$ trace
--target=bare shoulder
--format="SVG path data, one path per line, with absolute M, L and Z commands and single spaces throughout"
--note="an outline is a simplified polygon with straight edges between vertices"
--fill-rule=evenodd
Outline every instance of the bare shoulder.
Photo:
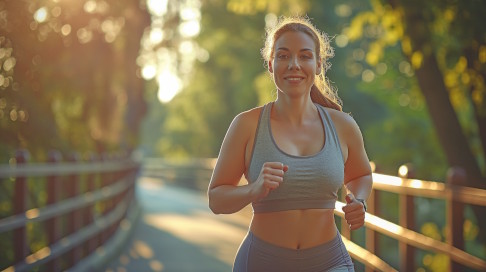
M 332 120 L 335 127 L 339 134 L 344 136 L 347 135 L 352 136 L 352 135 L 361 137 L 361 133 L 358 125 L 353 117 L 349 114 L 344 112 L 329 108 L 326 108 L 326 109 L 330 116 Z
M 263 106 L 259 106 L 261 107 L 256 107 L 246 111 L 239 113 L 235 118 L 233 122 L 237 122 L 239 124 L 238 125 L 246 127 L 250 126 L 255 126 L 258 121 L 260 117 L 260 114 L 262 110 Z

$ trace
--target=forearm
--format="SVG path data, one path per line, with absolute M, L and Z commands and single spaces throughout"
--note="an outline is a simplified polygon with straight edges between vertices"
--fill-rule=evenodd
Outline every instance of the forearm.
M 229 214 L 237 212 L 242 209 L 250 203 L 255 200 L 252 191 L 252 185 L 233 186 L 235 185 L 221 185 L 208 190 L 209 205 L 210 209 L 216 214 Z
M 352 193 L 354 195 L 356 199 L 360 199 L 367 200 L 370 194 L 371 194 L 372 186 L 372 173 L 356 178 L 347 182 L 346 183 L 345 185 L 348 191 Z

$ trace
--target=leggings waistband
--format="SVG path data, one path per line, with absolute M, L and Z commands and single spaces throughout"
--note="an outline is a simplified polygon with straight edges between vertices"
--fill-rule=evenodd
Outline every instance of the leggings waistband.
M 320 245 L 315 246 L 310 248 L 298 249 L 294 249 L 282 247 L 265 241 L 259 238 L 250 231 L 249 230 L 248 237 L 252 242 L 252 247 L 258 250 L 272 255 L 281 257 L 285 258 L 294 259 L 310 258 L 312 257 L 321 256 L 327 252 L 331 253 L 336 250 L 340 250 L 342 240 L 339 231 L 333 239 Z

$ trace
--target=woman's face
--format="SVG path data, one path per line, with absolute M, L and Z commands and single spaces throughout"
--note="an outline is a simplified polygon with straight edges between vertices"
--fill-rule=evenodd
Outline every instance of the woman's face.
M 307 34 L 303 32 L 289 31 L 284 33 L 275 41 L 273 58 L 269 63 L 269 70 L 273 75 L 274 81 L 279 91 L 281 91 L 285 94 L 291 96 L 301 96 L 309 93 L 314 81 L 316 74 L 320 73 L 321 63 L 317 59 L 316 46 L 313 39 Z

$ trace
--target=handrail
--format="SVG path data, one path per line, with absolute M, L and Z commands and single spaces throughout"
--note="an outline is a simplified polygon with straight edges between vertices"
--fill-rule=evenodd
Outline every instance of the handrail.
M 125 178 L 114 185 L 107 186 L 100 189 L 95 192 L 88 192 L 73 198 L 58 202 L 55 204 L 47 206 L 43 208 L 37 208 L 31 209 L 22 214 L 15 215 L 5 218 L 0 219 L 0 233 L 12 230 L 31 222 L 43 221 L 53 217 L 61 215 L 86 206 L 95 202 L 109 198 L 114 196 L 125 190 L 131 186 L 133 182 L 133 177 L 130 176 Z
M 40 266 L 42 270 L 56 271 L 63 270 L 74 264 L 81 262 L 83 258 L 90 257 L 96 248 L 105 244 L 127 215 L 128 210 L 136 212 L 132 207 L 137 207 L 134 197 L 134 185 L 140 163 L 129 158 L 119 158 L 119 160 L 82 162 L 36 163 L 27 163 L 25 158 L 20 157 L 20 164 L 0 165 L 0 179 L 14 179 L 12 184 L 15 196 L 12 200 L 13 206 L 12 215 L 0 219 L 0 235 L 13 231 L 14 247 L 14 259 L 2 262 L 1 271 L 29 271 Z M 37 227 L 46 228 L 47 245 L 32 254 L 28 248 L 28 243 L 26 225 L 35 222 L 41 222 Z M 43 183 L 47 191 L 47 201 L 45 206 L 26 206 L 26 200 L 32 181 Z M 60 229 L 63 217 L 68 217 L 65 221 L 66 228 Z M 60 262 L 60 257 L 66 255 L 67 262 Z M 94 210 L 97 204 L 101 204 L 101 210 Z M 59 194 L 62 189 L 63 195 L 62 200 Z
M 74 233 L 65 237 L 60 241 L 54 244 L 49 247 L 45 247 L 26 257 L 24 261 L 9 267 L 4 270 L 5 272 L 14 271 L 29 271 L 38 266 L 46 263 L 67 252 L 103 230 L 106 227 L 112 224 L 122 218 L 129 205 L 129 200 L 124 199 L 116 208 L 103 217 L 95 221 L 89 225 Z
M 343 236 L 342 235 L 342 240 L 352 258 L 356 259 L 360 262 L 365 264 L 374 271 L 394 272 L 398 271 L 392 267 L 378 257 L 374 254 L 354 243 L 350 240 Z
M 466 204 L 486 206 L 486 190 L 476 188 L 448 185 L 443 183 L 430 181 L 426 181 L 415 179 L 409 179 L 387 175 L 381 174 L 373 173 L 373 185 L 374 189 L 401 194 L 440 199 L 447 199 L 452 197 L 452 199 Z
M 429 250 L 447 255 L 454 260 L 478 270 L 486 271 L 486 261 L 479 258 L 450 245 L 426 236 L 393 223 L 378 217 L 370 213 L 366 213 L 365 220 L 365 226 L 375 231 L 379 232 L 395 239 L 425 250 Z M 345 204 L 337 200 L 336 205 L 335 213 L 342 218 L 344 218 L 344 213 L 341 208 L 345 206 Z
M 10 177 L 12 178 L 24 176 L 28 176 L 45 177 L 50 175 L 61 176 L 72 174 L 104 173 L 110 172 L 114 172 L 139 165 L 139 163 L 129 159 L 117 161 L 91 162 L 63 162 L 62 164 L 46 163 L 12 164 L 14 165 L 0 165 L 0 178 L 6 178 Z

